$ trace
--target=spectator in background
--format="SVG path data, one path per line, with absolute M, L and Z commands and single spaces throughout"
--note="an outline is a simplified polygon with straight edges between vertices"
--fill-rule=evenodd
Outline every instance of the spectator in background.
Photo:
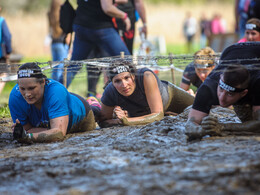
M 135 33 L 135 22 L 137 21 L 136 14 L 136 10 L 138 14 L 142 21 L 143 26 L 140 33 L 144 33 L 146 39 L 147 35 L 147 28 L 146 13 L 144 5 L 143 0 L 115 0 L 115 4 L 117 8 L 127 13 L 129 18 L 131 22 L 131 26 L 130 30 L 126 31 L 124 24 L 121 19 L 117 19 L 114 23 L 115 26 L 118 30 L 119 34 L 122 38 L 127 46 L 130 53 L 133 54 L 133 44 Z
M 226 31 L 226 23 L 224 19 L 223 20 L 220 14 L 215 14 L 211 22 L 211 33 L 216 35 L 217 34 L 224 34 Z
M 192 16 L 190 12 L 187 12 L 185 21 L 184 22 L 183 29 L 184 35 L 186 39 L 187 43 L 187 49 L 188 53 L 191 53 L 193 49 L 193 43 L 195 35 L 197 31 L 197 22 L 195 18 L 193 17 Z
M 96 47 L 104 49 L 110 56 L 116 56 L 120 55 L 120 52 L 124 52 L 126 56 L 130 54 L 130 53 L 113 26 L 112 17 L 119 18 L 124 22 L 127 31 L 131 28 L 131 23 L 127 13 L 120 10 L 114 6 L 112 0 L 77 0 L 78 6 L 76 12 L 76 16 L 74 20 L 73 29 L 75 33 L 75 39 L 73 45 L 73 49 L 72 56 L 71 60 L 82 60 L 87 58 L 92 50 Z M 77 73 L 77 72 L 81 67 L 77 64 L 70 64 L 68 68 L 67 79 L 67 87 L 71 84 L 72 80 Z
M 239 40 L 239 43 L 243 42 L 254 41 L 260 41 L 260 20 L 256 18 L 252 18 L 248 20 L 245 26 L 246 27 L 245 34 L 244 38 L 243 38 Z
M 200 86 L 215 67 L 215 56 L 214 58 L 215 53 L 214 50 L 209 47 L 207 47 L 197 51 L 194 55 L 194 61 L 189 64 L 185 69 L 183 74 L 181 84 L 180 82 L 180 87 L 192 95 L 195 96 L 194 92 L 190 87 L 191 84 L 196 87 L 199 88 Z
M 5 76 L 8 71 L 8 65 L 5 63 L 8 63 L 9 58 L 11 51 L 12 53 L 11 40 L 11 34 L 8 27 L 4 17 L 0 16 L 0 54 L 0 63 L 4 63 L 2 64 L 0 64 L 0 77 L 1 77 Z M 5 85 L 5 82 L 1 82 L 0 80 L 0 95 Z M 0 13 L 2 9 L 0 6 Z
M 207 19 L 205 14 L 204 12 L 201 16 L 200 21 L 200 48 L 205 48 L 207 44 L 208 39 L 211 33 L 210 26 L 211 23 L 210 20 Z
M 235 28 L 236 32 L 238 32 L 240 38 L 242 38 L 244 36 L 245 30 L 245 25 L 248 19 L 248 11 L 251 0 L 236 0 L 235 3 L 235 19 L 236 23 Z
M 65 57 L 66 58 L 67 58 L 69 51 L 69 47 L 71 40 L 71 33 L 70 33 L 66 35 L 62 30 L 60 27 L 59 19 L 60 17 L 60 8 L 62 4 L 62 0 L 52 0 L 50 5 L 50 9 L 48 13 L 49 30 L 49 34 L 51 38 L 51 46 L 52 60 L 55 61 L 63 61 Z M 63 69 L 64 63 L 63 65 L 62 63 L 57 66 L 53 68 L 52 77 L 52 79 L 59 81 L 59 82 L 63 83 L 62 76 Z

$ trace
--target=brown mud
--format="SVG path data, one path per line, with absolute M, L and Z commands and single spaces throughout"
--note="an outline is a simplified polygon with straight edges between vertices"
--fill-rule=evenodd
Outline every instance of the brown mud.
M 69 134 L 64 141 L 55 143 L 24 145 L 12 140 L 12 134 L 10 129 L 11 119 L 0 119 L 0 194 L 55 194 L 59 195 L 68 194 L 74 195 L 81 194 L 96 195 L 100 194 L 113 195 L 131 195 L 192 194 L 259 194 L 260 188 L 260 138 L 255 135 L 243 136 L 205 137 L 199 141 L 187 142 L 184 126 L 187 118 L 187 111 L 177 116 L 169 116 L 160 121 L 144 126 L 132 126 L 98 129 L 84 133 Z M 215 108 L 212 113 L 218 116 L 221 122 L 232 121 L 239 121 L 232 110 L 220 108 Z

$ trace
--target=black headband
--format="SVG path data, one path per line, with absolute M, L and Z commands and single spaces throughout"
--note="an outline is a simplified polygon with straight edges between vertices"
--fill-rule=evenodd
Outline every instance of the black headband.
M 246 89 L 240 88 L 236 88 L 226 84 L 227 83 L 224 83 L 220 78 L 219 83 L 219 87 L 229 92 L 238 92 L 238 93 L 243 91 Z
M 18 78 L 44 78 L 44 76 L 41 71 L 42 70 L 36 69 L 21 69 L 23 70 L 18 70 L 17 75 L 18 73 Z
M 260 28 L 255 24 L 249 23 L 250 24 L 246 24 L 246 30 L 255 30 L 259 32 L 260 32 Z
M 118 74 L 122 73 L 123 72 L 130 72 L 130 70 L 129 66 L 125 65 L 118 65 L 120 66 L 113 67 L 110 69 L 109 74 L 110 79 L 112 82 L 113 77 L 117 75 Z

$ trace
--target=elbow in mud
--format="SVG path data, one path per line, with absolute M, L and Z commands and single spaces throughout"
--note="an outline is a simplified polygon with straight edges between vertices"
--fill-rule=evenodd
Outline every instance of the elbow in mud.
M 164 114 L 165 113 L 162 112 L 158 113 L 145 117 L 142 119 L 134 121 L 130 121 L 126 118 L 124 117 L 122 120 L 123 125 L 126 126 L 144 125 L 148 124 L 153 122 L 162 120 L 164 116 Z

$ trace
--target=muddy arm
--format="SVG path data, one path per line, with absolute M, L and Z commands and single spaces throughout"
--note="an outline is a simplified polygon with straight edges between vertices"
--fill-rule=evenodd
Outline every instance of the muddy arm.
M 253 108 L 253 120 L 241 123 L 231 123 L 223 124 L 222 131 L 231 132 L 251 132 L 260 133 L 260 106 L 256 106 L 254 107 Z
M 158 113 L 155 113 L 143 116 L 144 117 L 137 117 L 131 118 L 123 117 L 121 120 L 123 124 L 123 125 L 127 126 L 138 125 L 143 125 L 154 122 L 154 121 L 158 121 L 162 119 L 164 117 L 164 113 L 162 112 Z
M 68 115 L 60 117 L 58 117 L 50 120 L 50 129 L 44 128 L 37 128 L 33 127 L 29 124 L 24 125 L 24 129 L 26 130 L 29 135 L 24 139 L 20 141 L 25 142 L 50 142 L 59 141 L 63 140 L 65 135 L 66 135 L 69 119 Z

